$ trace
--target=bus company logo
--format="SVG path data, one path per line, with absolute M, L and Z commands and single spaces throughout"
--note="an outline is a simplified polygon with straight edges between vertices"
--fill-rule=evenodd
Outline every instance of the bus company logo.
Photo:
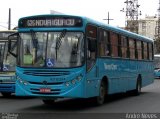
M 43 81 L 43 85 L 47 85 L 49 83 L 47 81 Z
M 108 64 L 104 63 L 104 66 L 105 70 L 117 70 L 118 68 L 118 66 L 114 64 Z

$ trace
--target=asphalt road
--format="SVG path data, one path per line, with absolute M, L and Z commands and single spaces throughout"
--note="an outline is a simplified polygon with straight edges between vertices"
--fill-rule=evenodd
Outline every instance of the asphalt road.
M 100 106 L 96 106 L 88 100 L 76 99 L 69 99 L 61 100 L 57 101 L 54 105 L 45 105 L 40 99 L 27 97 L 15 97 L 14 95 L 10 98 L 5 98 L 0 95 L 0 113 L 27 113 L 34 113 L 39 114 L 50 113 L 54 114 L 61 113 L 72 113 L 76 114 L 85 113 L 93 114 L 102 113 L 149 113 L 160 113 L 160 80 L 155 80 L 153 84 L 150 85 L 143 88 L 142 87 L 142 91 L 141 95 L 137 96 L 132 96 L 128 94 L 118 94 L 109 96 L 104 105 Z

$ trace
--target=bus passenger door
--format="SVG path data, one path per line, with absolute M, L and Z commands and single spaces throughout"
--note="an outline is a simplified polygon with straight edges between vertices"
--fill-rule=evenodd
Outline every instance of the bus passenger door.
M 90 25 L 88 25 L 87 28 L 87 33 L 86 46 L 87 62 L 86 61 L 87 66 L 86 87 L 86 96 L 89 97 L 93 96 L 97 96 L 99 88 L 98 87 L 98 67 L 97 63 L 98 65 L 96 58 L 97 60 L 97 27 Z

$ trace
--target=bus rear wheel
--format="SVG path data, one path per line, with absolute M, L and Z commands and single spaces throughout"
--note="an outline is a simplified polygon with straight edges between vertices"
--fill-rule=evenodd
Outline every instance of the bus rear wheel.
M 100 85 L 99 91 L 99 95 L 96 97 L 95 98 L 96 103 L 97 105 L 101 105 L 105 102 L 106 90 L 106 85 L 104 81 L 102 81 Z
M 5 97 L 10 97 L 11 95 L 11 93 L 7 92 L 1 92 L 2 96 Z
M 55 100 L 42 100 L 44 104 L 49 105 L 53 105 L 55 102 Z
M 136 88 L 137 89 L 133 90 L 133 94 L 136 96 L 140 95 L 142 86 L 141 83 L 142 85 L 141 80 L 141 78 L 138 78 L 137 81 Z

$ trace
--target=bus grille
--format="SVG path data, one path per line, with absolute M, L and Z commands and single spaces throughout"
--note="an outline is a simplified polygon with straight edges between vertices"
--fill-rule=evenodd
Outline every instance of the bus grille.
M 53 71 L 49 70 L 51 71 L 45 70 L 25 70 L 23 73 L 27 75 L 40 76 L 60 76 L 69 75 L 69 72 L 67 71 Z
M 43 85 L 60 85 L 64 83 L 62 82 L 47 82 L 47 84 L 45 84 L 42 82 L 33 82 L 29 81 L 30 84 Z

